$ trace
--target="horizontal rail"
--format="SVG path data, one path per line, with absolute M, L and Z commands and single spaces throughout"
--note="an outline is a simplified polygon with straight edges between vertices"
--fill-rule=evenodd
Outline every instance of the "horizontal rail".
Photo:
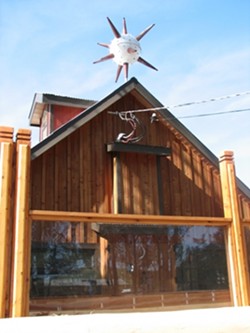
M 227 226 L 232 222 L 232 218 L 216 217 L 176 216 L 153 215 L 133 214 L 117 214 L 105 213 L 83 212 L 56 211 L 42 210 L 30 210 L 29 215 L 32 220 L 39 221 L 59 221 L 82 222 L 98 223 L 119 224 L 133 224 L 140 223 L 138 224 L 161 225 L 185 225 L 190 224 L 194 225 L 217 226 Z
M 127 311 L 140 311 L 140 309 L 147 309 L 147 311 L 153 311 L 156 309 L 176 309 L 195 307 L 206 307 L 231 305 L 230 296 L 230 291 L 227 289 L 222 289 L 218 290 L 183 291 L 148 294 L 132 294 L 117 296 L 97 296 L 97 295 L 89 297 L 56 297 L 36 298 L 30 299 L 30 315 L 41 314 L 45 315 L 69 313 L 69 311 L 86 312 L 97 312 L 114 310 Z

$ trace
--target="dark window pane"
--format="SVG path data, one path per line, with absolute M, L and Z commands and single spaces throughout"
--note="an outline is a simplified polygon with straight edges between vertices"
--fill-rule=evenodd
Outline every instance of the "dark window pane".
M 228 281 L 223 228 L 194 226 L 177 226 L 113 225 L 105 224 L 92 226 L 98 235 L 96 243 L 84 243 L 84 223 L 54 222 L 33 222 L 32 229 L 32 246 L 31 297 L 72 296 L 115 296 L 132 294 L 137 295 L 155 294 L 165 292 L 224 289 L 228 287 Z
M 250 282 L 250 226 L 245 226 L 244 229 L 245 240 L 246 248 L 247 257 L 247 261 L 249 276 L 249 284 Z

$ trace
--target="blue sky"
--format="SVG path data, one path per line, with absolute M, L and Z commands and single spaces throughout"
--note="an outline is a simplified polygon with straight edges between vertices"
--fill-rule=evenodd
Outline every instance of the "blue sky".
M 65 1 L 53 0 L 0 0 L 0 124 L 16 128 L 28 128 L 28 117 L 33 97 L 36 92 L 45 92 L 75 97 L 98 100 L 104 97 L 124 82 L 122 74 L 117 84 L 114 81 L 117 67 L 113 60 L 93 65 L 93 61 L 107 54 L 107 50 L 97 45 L 97 42 L 111 43 L 113 35 L 106 19 L 108 15 L 120 32 L 122 28 L 122 18 L 126 17 L 129 34 L 136 35 L 153 23 L 157 25 L 141 40 L 142 56 L 160 70 L 156 72 L 138 63 L 130 66 L 129 77 L 135 76 L 160 102 L 167 106 L 242 93 L 250 90 L 250 0 L 174 0 L 132 1 L 94 0 L 90 1 L 76 0 Z M 235 154 L 237 176 L 250 186 L 250 112 L 243 112 L 199 118 L 185 118 L 180 120 L 218 157 L 223 150 L 233 150 Z M 215 102 L 170 109 L 176 117 L 196 114 L 209 113 L 250 108 L 250 93 L 241 96 Z M 37 143 L 37 129 L 33 129 L 33 144 Z

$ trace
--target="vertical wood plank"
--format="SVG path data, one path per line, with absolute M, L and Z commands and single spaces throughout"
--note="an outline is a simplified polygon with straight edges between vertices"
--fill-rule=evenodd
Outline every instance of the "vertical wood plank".
M 125 213 L 130 213 L 130 209 L 131 199 L 129 195 L 130 190 L 129 177 L 129 154 L 125 154 L 127 153 L 121 155 L 122 171 L 123 188 L 122 207 L 122 212 Z
M 215 213 L 214 217 L 215 216 L 223 216 L 223 211 L 222 196 L 220 178 L 220 176 L 217 170 L 214 170 L 213 173 L 214 174 L 213 177 L 214 195 Z
M 80 202 L 80 196 L 79 187 L 80 189 L 79 182 L 79 166 L 80 162 L 79 157 L 80 159 L 79 148 L 79 132 L 78 130 L 76 131 L 70 135 L 70 149 L 71 179 L 71 191 L 70 195 L 71 197 L 71 209 L 69 210 L 75 211 L 79 211 Z
M 122 190 L 121 167 L 120 157 L 119 153 L 118 153 L 114 155 L 113 160 L 113 187 L 114 185 L 113 192 L 114 203 L 113 205 L 114 209 L 114 213 L 121 213 L 122 207 Z
M 172 192 L 172 188 L 171 183 L 172 185 L 171 178 L 171 174 L 172 164 L 169 158 L 162 158 L 161 167 L 162 165 L 162 179 L 163 183 L 164 203 L 164 214 L 167 215 L 172 215 L 172 209 L 173 205 L 172 200 L 173 197 Z
M 250 219 L 250 205 L 249 200 L 248 202 L 245 198 L 241 198 L 242 208 L 242 218 L 246 219 Z
M 172 144 L 172 164 L 171 181 L 172 185 L 173 205 L 173 215 L 182 215 L 182 200 L 181 196 L 182 190 L 180 178 L 181 161 L 180 158 L 180 146 L 179 142 L 173 141 Z
M 211 181 L 211 192 L 210 199 L 211 207 L 210 216 L 216 216 L 215 213 L 215 182 L 213 170 L 211 167 L 209 170 L 209 174 Z
M 86 186 L 86 185 L 84 182 L 84 171 L 85 173 L 84 166 L 84 158 L 85 160 L 84 151 L 84 141 L 83 128 L 80 128 L 79 139 L 79 192 L 80 190 L 79 197 L 79 208 L 82 213 L 84 210 L 84 190 Z M 84 232 L 85 228 L 84 227 L 84 223 L 80 223 L 79 228 L 79 242 L 84 242 L 84 236 L 85 238 Z
M 220 158 L 220 164 L 221 182 L 225 217 L 232 218 L 232 224 L 229 228 L 227 245 L 229 250 L 230 257 L 229 258 L 229 267 L 231 279 L 231 288 L 235 307 L 236 306 L 246 306 L 250 304 L 249 295 L 249 288 L 247 272 L 247 266 L 246 257 L 244 257 L 244 249 L 243 228 L 240 217 L 237 190 L 235 169 L 232 151 L 224 151 Z
M 142 205 L 142 198 L 143 194 L 141 190 L 141 182 L 139 168 L 139 161 L 138 154 L 134 154 L 134 159 L 133 164 L 130 165 L 133 166 L 133 167 L 131 171 L 132 182 L 131 183 L 132 189 L 131 193 L 133 193 L 133 213 L 138 214 L 136 213 L 140 214 Z
M 156 165 L 157 175 L 158 199 L 159 214 L 162 215 L 164 214 L 164 199 L 163 182 L 162 174 L 161 161 L 163 159 L 159 157 L 161 156 L 157 156 L 156 159 Z
M 105 200 L 104 198 L 105 206 L 105 210 L 103 211 L 110 213 L 112 212 L 112 205 L 113 195 L 112 190 L 113 186 L 112 179 L 112 172 L 113 174 L 112 167 L 112 157 L 109 155 L 111 154 L 105 154 L 104 163 L 104 175 L 105 179 L 104 180 Z
M 5 127 L 0 127 L 0 242 L 1 246 L 0 257 L 0 318 L 8 317 L 8 304 L 9 300 L 10 280 L 10 261 L 11 253 L 10 249 L 11 237 L 11 206 L 12 178 L 12 171 L 13 149 L 13 128 Z
M 70 137 L 68 137 L 67 140 L 67 175 L 67 210 L 69 211 L 73 210 L 71 208 L 72 201 L 71 192 L 72 171 L 71 164 L 71 146 Z
M 46 160 L 44 167 L 46 168 L 45 173 L 45 187 L 44 200 L 46 209 L 50 210 L 54 210 L 55 204 L 55 169 L 54 165 L 55 155 L 55 151 L 54 147 L 53 147 L 44 154 L 45 155 L 44 157 Z
M 201 216 L 206 216 L 205 211 L 206 200 L 205 195 L 205 182 L 204 171 L 205 173 L 204 166 L 204 158 L 201 156 L 199 156 L 200 171 L 202 172 L 200 173 L 201 179 L 201 189 L 200 193 L 201 201 Z
M 147 158 L 148 158 L 149 170 L 148 175 L 150 175 L 149 183 L 150 185 L 150 197 L 149 199 L 151 203 L 150 208 L 150 210 L 148 214 L 154 214 L 156 215 L 163 214 L 164 208 L 164 195 L 162 185 L 161 163 L 161 158 L 159 158 L 159 163 L 157 166 L 157 157 L 152 155 L 148 155 Z M 157 179 L 160 181 L 161 178 L 161 182 L 160 187 L 158 187 L 158 183 Z M 161 208 L 162 212 L 160 214 L 160 210 Z M 147 177 L 147 174 L 144 176 Z M 159 180 L 158 178 L 159 175 Z M 160 203 L 161 200 L 161 205 Z
M 140 210 L 139 211 L 143 214 L 149 214 L 149 212 L 151 204 L 150 196 L 152 189 L 152 185 L 150 189 L 149 180 L 149 178 L 153 176 L 152 175 L 151 171 L 147 162 L 147 156 L 143 154 L 138 154 L 137 156 L 138 160 L 137 164 L 138 170 L 137 169 L 139 182 L 138 192 L 140 193 L 141 199 L 141 204 L 139 208 Z M 147 177 L 144 176 L 147 175 Z M 143 193 L 144 195 L 141 194 Z
M 55 194 L 56 201 L 58 202 L 58 209 L 61 210 L 67 210 L 67 157 L 66 140 L 63 140 L 63 141 L 57 144 L 55 148 L 56 149 L 55 160 L 55 177 L 57 177 L 56 183 L 58 187 L 58 189 L 56 193 Z
M 197 154 L 197 152 L 193 152 L 193 156 L 192 160 L 193 162 L 194 188 L 194 209 L 193 211 L 194 215 L 201 216 L 202 216 L 202 197 L 201 199 L 202 186 L 201 169 L 200 160 Z
M 31 205 L 31 209 L 41 209 L 41 203 L 42 199 L 41 195 L 42 183 L 41 160 L 41 156 L 32 161 L 31 166 L 31 180 L 32 178 L 31 187 L 31 199 L 30 197 Z
M 210 216 L 211 212 L 211 180 L 209 170 L 209 166 L 207 162 L 208 161 L 203 160 L 202 162 L 203 176 L 203 180 L 204 198 L 204 211 L 203 215 L 206 216 Z
M 181 195 L 182 193 L 182 215 L 189 215 L 189 217 L 192 213 L 192 197 L 191 193 L 190 182 L 192 174 L 190 171 L 190 157 L 189 152 L 185 146 L 182 146 L 180 151 L 181 157 L 181 169 L 182 171 L 180 175 L 182 186 Z
M 30 230 L 31 226 L 28 219 L 29 205 L 30 173 L 30 138 L 31 132 L 28 130 L 20 130 L 17 132 L 16 143 L 17 155 L 16 180 L 15 199 L 14 236 L 13 266 L 12 289 L 12 296 L 11 313 L 12 317 L 28 316 L 29 300 L 29 291 L 30 269 L 29 255 L 27 259 L 27 255 L 30 251 Z

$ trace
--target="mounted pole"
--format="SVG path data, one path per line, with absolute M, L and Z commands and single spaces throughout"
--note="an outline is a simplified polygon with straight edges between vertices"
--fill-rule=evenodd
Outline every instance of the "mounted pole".
M 232 223 L 228 229 L 227 241 L 229 266 L 229 272 L 231 283 L 231 294 L 234 306 L 248 306 L 250 303 L 248 289 L 248 278 L 246 264 L 246 260 L 244 252 L 243 227 L 241 221 L 238 198 L 234 160 L 232 151 L 224 151 L 220 158 L 220 168 L 222 192 L 224 209 L 224 216 L 227 218 L 232 218 Z
M 1 247 L 0 254 L 0 318 L 8 317 L 8 309 L 10 286 L 10 268 L 11 246 L 11 196 L 12 190 L 13 150 L 14 143 L 13 142 L 13 128 L 7 127 L 0 127 L 0 243 Z
M 15 189 L 14 223 L 13 254 L 12 283 L 11 315 L 13 317 L 27 316 L 29 313 L 29 291 L 30 269 L 31 222 L 29 219 L 29 200 L 30 178 L 30 148 L 31 132 L 28 130 L 18 130 L 16 137 L 16 166 Z

